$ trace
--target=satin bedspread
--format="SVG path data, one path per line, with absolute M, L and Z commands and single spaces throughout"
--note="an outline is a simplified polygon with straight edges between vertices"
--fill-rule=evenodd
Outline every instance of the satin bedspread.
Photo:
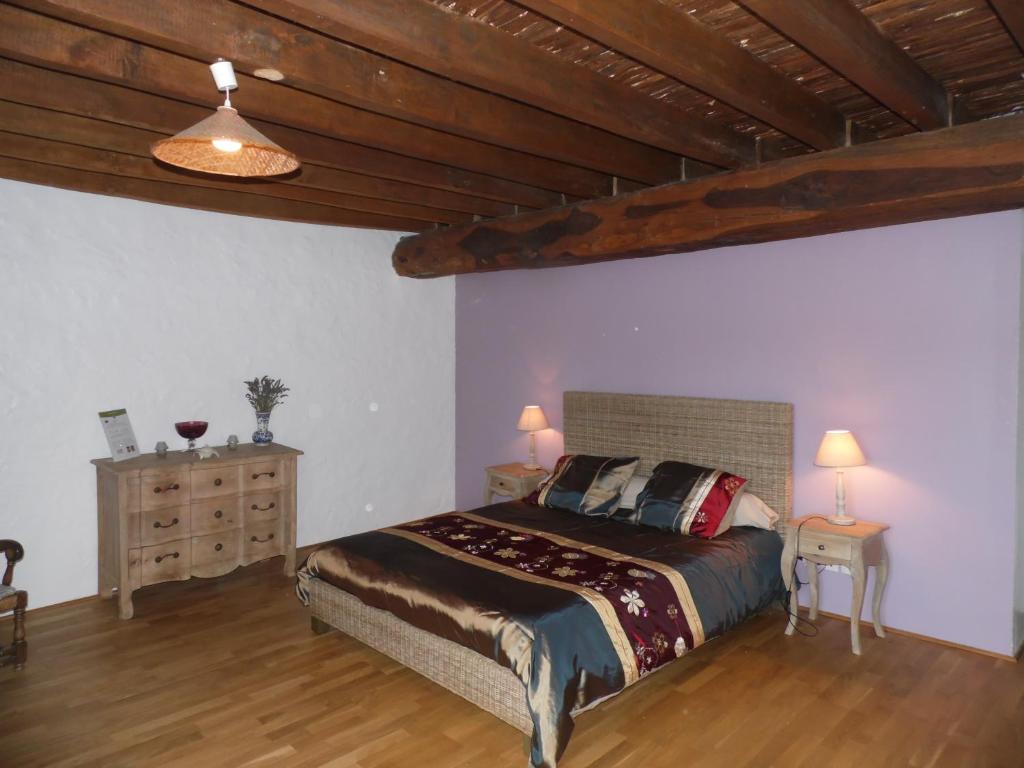
M 308 579 L 317 577 L 351 594 L 370 606 L 388 611 L 409 624 L 465 646 L 512 670 L 526 685 L 528 707 L 534 722 L 530 763 L 535 768 L 553 768 L 566 747 L 573 725 L 571 715 L 617 693 L 637 678 L 636 668 L 630 669 L 608 628 L 608 619 L 577 591 L 523 578 L 423 538 L 414 523 L 337 539 L 315 550 L 298 573 L 297 593 L 305 602 Z M 639 559 L 680 575 L 689 591 L 700 632 L 697 645 L 720 634 L 779 599 L 785 593 L 780 570 L 782 542 L 777 532 L 735 527 L 712 540 L 683 536 L 603 518 L 586 517 L 512 500 L 471 511 L 474 521 L 509 527 L 511 533 L 530 531 L 562 542 Z M 688 634 L 685 649 L 676 644 L 676 655 L 692 649 Z M 628 616 L 640 622 L 644 616 Z M 617 591 L 609 600 L 620 599 Z

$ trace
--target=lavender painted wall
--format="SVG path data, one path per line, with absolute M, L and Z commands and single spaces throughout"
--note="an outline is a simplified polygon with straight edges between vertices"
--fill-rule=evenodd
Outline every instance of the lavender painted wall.
M 822 431 L 843 426 L 855 431 L 870 464 L 848 472 L 848 505 L 852 514 L 891 523 L 888 541 L 893 562 L 883 617 L 890 626 L 1006 654 L 1011 652 L 1015 533 L 1020 260 L 1024 234 L 1024 216 L 1010 212 L 744 247 L 567 269 L 465 276 L 457 280 L 456 495 L 461 509 L 480 505 L 484 465 L 525 458 L 528 438 L 514 429 L 522 404 L 540 403 L 554 429 L 537 434 L 541 461 L 549 467 L 561 451 L 561 392 L 574 389 L 788 401 L 795 404 L 795 513 L 829 512 L 833 503 L 834 473 L 811 464 Z M 849 614 L 849 578 L 825 573 L 823 608 Z

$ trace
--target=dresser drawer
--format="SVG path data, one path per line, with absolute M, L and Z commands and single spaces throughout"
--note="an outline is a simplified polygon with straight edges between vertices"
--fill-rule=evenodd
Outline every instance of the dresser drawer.
M 184 472 L 145 475 L 140 478 L 140 507 L 143 511 L 189 503 L 188 475 Z
M 848 561 L 852 555 L 852 546 L 849 540 L 814 535 L 805 532 L 800 534 L 799 545 L 800 550 L 799 554 L 810 558 L 825 557 L 830 559 Z
M 493 476 L 490 483 L 491 490 L 495 493 L 502 495 L 513 497 L 520 495 L 522 484 L 518 481 L 499 476 Z
M 175 580 L 185 580 L 190 578 L 191 560 L 191 539 L 183 539 L 154 546 L 142 547 L 141 552 L 141 582 L 143 586 L 163 582 Z
M 263 494 L 252 494 L 242 497 L 242 503 L 244 519 L 247 526 L 253 523 L 277 519 L 281 512 L 282 502 L 281 493 L 265 493 Z
M 235 496 L 194 502 L 191 505 L 190 523 L 191 533 L 195 536 L 238 528 L 242 525 L 243 517 L 240 497 Z
M 190 535 L 190 510 L 188 506 L 178 506 L 144 511 L 141 516 L 141 544 L 146 545 L 158 544 Z
M 193 576 L 210 577 L 224 574 L 232 570 L 241 563 L 241 550 L 242 532 L 240 528 L 228 531 L 192 538 L 192 555 L 191 572 Z
M 234 466 L 205 469 L 193 469 L 190 474 L 191 492 L 191 499 L 204 499 L 222 496 L 236 495 L 239 491 L 239 466 Z
M 248 564 L 283 553 L 280 519 L 274 519 L 265 521 L 252 523 L 247 522 L 243 530 L 242 553 L 243 564 Z
M 241 467 L 242 477 L 242 491 L 246 493 L 277 489 L 283 487 L 282 461 L 269 461 L 267 462 L 253 463 Z

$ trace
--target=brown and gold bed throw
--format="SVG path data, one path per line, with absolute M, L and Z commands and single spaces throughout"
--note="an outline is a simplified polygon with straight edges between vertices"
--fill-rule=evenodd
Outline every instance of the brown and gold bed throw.
M 770 604 L 783 590 L 779 565 L 782 542 L 774 531 L 734 529 L 713 540 L 687 537 L 601 518 L 586 517 L 518 502 L 506 502 L 464 513 L 449 513 L 337 540 L 313 552 L 299 573 L 298 593 L 305 601 L 308 578 L 320 578 L 413 625 L 463 645 L 511 669 L 523 681 L 534 726 L 530 765 L 553 768 L 569 740 L 573 713 L 590 707 Z

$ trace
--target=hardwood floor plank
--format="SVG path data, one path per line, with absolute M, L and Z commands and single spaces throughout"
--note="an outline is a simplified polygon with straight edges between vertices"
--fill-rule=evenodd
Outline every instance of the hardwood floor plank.
M 161 584 L 136 592 L 136 619 L 120 622 L 112 601 L 95 600 L 33 611 L 27 617 L 30 660 L 24 672 L 0 671 L 0 752 L 9 765 L 55 768 L 223 768 L 237 766 L 303 768 L 498 768 L 525 765 L 523 738 L 516 730 L 393 661 L 338 632 L 313 635 L 306 612 L 275 560 L 217 579 Z M 669 768 L 925 766 L 1020 768 L 1024 751 L 1024 665 L 902 636 L 879 639 L 865 631 L 863 657 L 850 655 L 847 622 L 820 619 L 818 637 L 784 637 L 782 614 L 770 613 L 754 619 L 581 717 L 560 768 Z M 11 632 L 10 619 L 2 619 L 0 633 Z

